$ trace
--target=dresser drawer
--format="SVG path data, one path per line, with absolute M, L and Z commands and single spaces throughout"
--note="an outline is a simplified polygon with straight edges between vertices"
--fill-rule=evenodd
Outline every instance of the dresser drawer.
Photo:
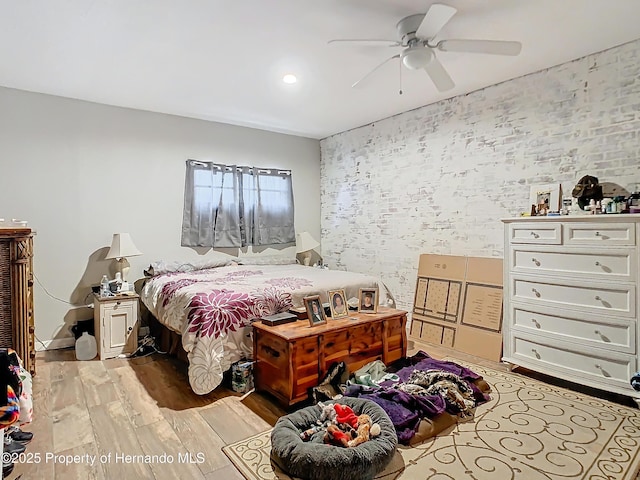
M 554 223 L 533 222 L 531 223 L 515 223 L 509 225 L 509 239 L 510 243 L 519 244 L 538 244 L 557 245 L 561 244 L 561 225 Z
M 256 350 L 254 354 L 259 361 L 263 361 L 272 365 L 275 369 L 288 371 L 290 361 L 289 348 L 289 344 L 280 338 L 272 335 L 267 335 L 263 334 L 258 339 L 256 343 Z
M 590 316 L 581 313 L 572 315 L 565 312 L 558 314 L 552 309 L 533 309 L 525 305 L 511 304 L 511 316 L 513 329 L 518 331 L 527 332 L 533 335 L 543 334 L 561 340 L 578 343 L 580 345 L 614 350 L 618 352 L 635 353 L 635 323 L 632 319 L 626 320 L 602 317 Z
M 600 283 L 590 281 L 585 283 L 577 280 L 565 280 L 554 278 L 542 279 L 513 275 L 511 279 L 511 290 L 512 300 L 531 302 L 536 304 L 588 311 L 596 314 L 610 313 L 626 317 L 634 317 L 636 312 L 635 299 L 635 286 L 631 284 L 621 284 L 617 285 Z
M 564 245 L 635 245 L 635 223 L 575 223 L 569 222 L 563 225 Z
M 636 359 L 634 355 L 619 354 L 609 351 L 594 349 L 586 349 L 576 350 L 579 346 L 559 342 L 549 343 L 539 343 L 539 339 L 522 337 L 517 334 L 513 339 L 513 356 L 516 361 L 522 361 L 523 366 L 536 365 L 538 370 L 546 374 L 549 370 L 565 373 L 565 378 L 577 383 L 581 383 L 581 377 L 605 384 L 614 384 L 620 387 L 630 390 L 629 380 L 636 370 Z
M 572 250 L 564 250 L 558 246 L 556 251 L 548 251 L 548 247 L 530 247 L 514 246 L 511 255 L 511 269 L 525 273 L 539 272 L 546 274 L 587 275 L 593 278 L 598 278 L 634 282 L 636 278 L 636 257 L 635 250 L 629 249 L 608 250 L 599 252 L 594 252 L 588 249 Z

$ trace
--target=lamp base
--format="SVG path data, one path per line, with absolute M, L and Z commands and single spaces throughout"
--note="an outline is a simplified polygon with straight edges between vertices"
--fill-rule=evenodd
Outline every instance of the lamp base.
M 130 265 L 128 261 L 125 257 L 119 257 L 121 258 L 117 258 L 117 265 L 118 271 L 121 275 L 121 279 L 123 283 L 128 281 L 128 274 L 130 269 Z

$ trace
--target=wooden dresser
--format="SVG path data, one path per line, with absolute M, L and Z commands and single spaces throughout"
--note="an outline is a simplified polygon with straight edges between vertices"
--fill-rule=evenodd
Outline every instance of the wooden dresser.
M 33 233 L 30 228 L 16 227 L 2 227 L 0 229 L 0 347 L 14 348 L 23 361 L 25 367 L 31 374 L 35 374 L 35 346 L 33 300 L 33 277 L 32 268 L 33 246 Z
M 602 215 L 524 218 L 503 220 L 505 227 L 503 361 L 578 383 L 630 396 L 640 405 L 640 393 L 631 388 L 630 379 L 638 368 L 639 332 L 638 328 L 639 280 L 640 215 Z
M 307 399 L 310 388 L 317 386 L 333 363 L 344 361 L 352 372 L 372 361 L 379 359 L 388 364 L 405 356 L 407 347 L 406 330 L 406 312 L 393 309 L 381 307 L 377 314 L 365 314 L 351 313 L 349 317 L 341 319 L 328 319 L 327 324 L 310 327 L 307 319 L 276 326 L 268 326 L 259 321 L 253 323 L 254 345 L 254 370 L 256 390 L 268 391 L 287 406 Z

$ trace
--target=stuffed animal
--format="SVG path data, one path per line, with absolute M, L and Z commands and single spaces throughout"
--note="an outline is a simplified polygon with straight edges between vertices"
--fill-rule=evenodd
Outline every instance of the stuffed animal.
M 353 428 L 357 428 L 357 421 L 358 417 L 348 405 L 335 404 L 334 406 L 336 414 L 336 422 L 339 424 L 345 423 L 349 425 Z
M 357 431 L 347 423 L 346 423 L 337 424 L 341 431 L 345 432 L 350 438 L 351 439 L 355 438 L 357 435 Z
M 318 402 L 318 406 L 321 408 L 322 412 L 320 417 L 317 421 L 317 425 L 325 425 L 338 423 L 336 421 L 336 411 L 333 403 L 323 404 L 322 402 Z
M 329 424 L 327 428 L 326 432 L 323 439 L 324 443 L 337 446 L 345 447 L 349 446 L 348 444 L 351 440 L 351 436 L 343 431 L 337 426 L 333 424 Z
M 380 434 L 380 427 L 377 423 L 373 423 L 369 415 L 365 414 L 357 416 L 357 436 L 353 439 L 348 441 L 348 447 L 354 447 L 369 440 L 371 438 Z
M 318 432 L 322 429 L 322 427 L 317 425 L 308 429 L 301 433 L 300 432 L 300 437 L 302 440 L 306 442 L 310 440 L 313 435 Z

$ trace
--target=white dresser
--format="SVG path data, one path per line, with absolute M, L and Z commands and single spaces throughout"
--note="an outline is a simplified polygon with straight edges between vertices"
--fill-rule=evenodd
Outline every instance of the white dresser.
M 639 331 L 638 327 L 639 281 L 640 215 L 619 214 L 551 217 L 526 217 L 503 220 L 505 228 L 503 354 L 503 361 L 546 374 L 593 387 L 630 396 L 640 405 L 640 393 L 631 388 L 629 381 L 638 368 Z

